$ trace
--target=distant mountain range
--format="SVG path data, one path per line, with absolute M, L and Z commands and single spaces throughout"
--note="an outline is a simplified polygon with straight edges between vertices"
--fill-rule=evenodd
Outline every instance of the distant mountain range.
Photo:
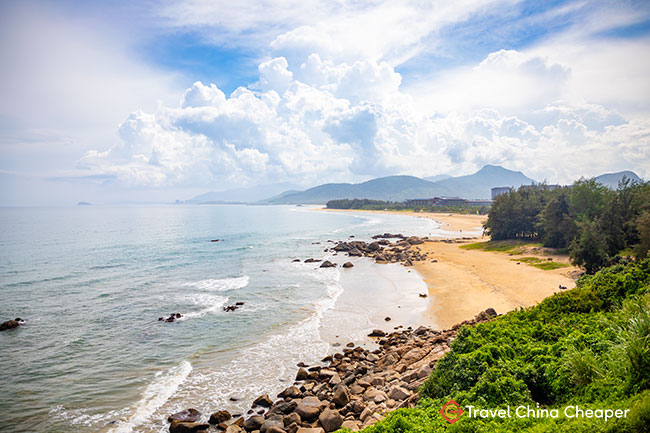
M 392 176 L 373 179 L 359 184 L 341 183 L 324 184 L 299 192 L 285 193 L 264 201 L 269 204 L 322 204 L 333 199 L 342 199 L 363 198 L 390 201 L 401 201 L 413 198 L 429 198 L 437 196 L 443 196 L 450 197 L 455 196 L 473 199 L 485 199 L 491 197 L 491 188 L 497 186 L 509 186 L 518 187 L 525 184 L 532 184 L 534 180 L 527 177 L 521 172 L 509 170 L 499 166 L 487 165 L 472 175 L 453 177 L 447 177 L 437 181 L 432 181 L 410 176 Z
M 416 198 L 449 197 L 460 197 L 468 199 L 489 199 L 491 195 L 491 188 L 508 186 L 517 188 L 522 185 L 530 185 L 536 181 L 519 172 L 493 165 L 486 165 L 474 174 L 455 177 L 440 175 L 422 179 L 417 177 L 404 175 L 383 177 L 356 184 L 346 183 L 332 183 L 320 185 L 303 191 L 298 190 L 296 185 L 286 183 L 202 194 L 184 202 L 197 204 L 206 203 L 236 203 L 279 204 L 323 204 L 330 200 L 360 198 L 390 201 L 400 201 Z M 610 188 L 616 188 L 619 182 L 624 176 L 634 181 L 642 181 L 635 173 L 629 170 L 616 173 L 609 173 L 596 177 L 596 181 Z

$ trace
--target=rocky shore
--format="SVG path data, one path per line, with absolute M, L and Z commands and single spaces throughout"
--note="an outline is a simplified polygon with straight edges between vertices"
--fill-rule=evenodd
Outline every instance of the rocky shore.
M 193 408 L 169 416 L 171 433 L 222 431 L 229 433 L 328 433 L 343 427 L 355 431 L 373 424 L 382 419 L 389 412 L 398 408 L 414 406 L 418 400 L 418 389 L 426 380 L 440 358 L 447 352 L 460 327 L 466 325 L 470 326 L 491 320 L 498 314 L 491 308 L 480 313 L 472 320 L 460 323 L 447 330 L 439 331 L 426 327 L 399 329 L 389 334 L 376 330 L 369 335 L 377 336 L 377 349 L 371 351 L 350 343 L 342 352 L 325 357 L 319 365 L 299 364 L 294 384 L 285 389 L 274 398 L 264 394 L 255 399 L 250 410 L 245 414 L 231 414 L 227 411 L 220 410 L 205 417 Z

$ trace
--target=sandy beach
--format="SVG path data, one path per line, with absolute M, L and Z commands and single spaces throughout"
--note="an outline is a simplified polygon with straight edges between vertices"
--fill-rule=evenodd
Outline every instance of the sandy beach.
M 534 305 L 559 290 L 560 285 L 570 288 L 575 287 L 575 280 L 570 276 L 579 270 L 575 266 L 569 266 L 552 270 L 543 270 L 517 261 L 518 257 L 539 257 L 547 261 L 548 257 L 542 249 L 528 250 L 522 255 L 511 255 L 507 253 L 478 250 L 466 250 L 459 247 L 464 244 L 490 240 L 487 236 L 481 237 L 483 223 L 487 216 L 440 213 L 417 213 L 382 211 L 368 211 L 373 212 L 411 215 L 421 218 L 431 218 L 441 223 L 444 231 L 449 233 L 446 239 L 456 239 L 455 243 L 439 242 L 428 242 L 418 246 L 423 253 L 428 253 L 429 260 L 415 263 L 414 267 L 428 285 L 430 302 L 422 318 L 422 323 L 440 329 L 448 328 L 457 323 L 470 319 L 487 308 L 493 308 L 500 314 L 522 307 Z M 568 263 L 568 257 L 552 255 L 554 261 Z M 475 238 L 467 241 L 458 238 L 471 236 Z

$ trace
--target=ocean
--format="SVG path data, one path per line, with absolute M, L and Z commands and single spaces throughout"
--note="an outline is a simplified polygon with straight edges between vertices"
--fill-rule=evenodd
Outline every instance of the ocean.
M 256 396 L 268 392 L 272 397 L 292 382 L 298 362 L 314 363 L 348 342 L 372 346 L 366 335 L 370 329 L 414 326 L 430 300 L 418 297 L 427 287 L 415 271 L 395 264 L 379 265 L 366 258 L 350 258 L 323 252 L 332 242 L 354 238 L 368 241 L 373 234 L 389 232 L 411 235 L 441 235 L 440 225 L 434 220 L 397 215 L 327 212 L 296 206 L 174 205 L 166 206 L 89 206 L 50 208 L 0 208 L 0 320 L 22 317 L 26 325 L 0 334 L 0 432 L 167 432 L 166 415 L 192 406 L 207 415 L 221 409 L 243 414 Z M 309 257 L 356 264 L 352 269 L 322 268 L 302 262 Z M 172 324 L 157 319 L 178 312 L 184 316 Z M 245 302 L 237 311 L 225 312 L 222 307 Z

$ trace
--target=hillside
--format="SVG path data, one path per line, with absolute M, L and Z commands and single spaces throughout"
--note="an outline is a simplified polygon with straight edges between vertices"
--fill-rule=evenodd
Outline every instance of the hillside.
M 275 204 L 323 204 L 330 200 L 362 198 L 389 201 L 401 201 L 413 198 L 428 198 L 438 196 L 456 196 L 471 199 L 486 199 L 491 197 L 491 188 L 498 186 L 511 186 L 518 187 L 524 184 L 532 184 L 534 180 L 525 176 L 521 172 L 509 170 L 499 166 L 487 165 L 472 175 L 444 178 L 435 182 L 411 176 L 392 176 L 373 179 L 359 184 L 337 183 L 320 185 L 301 192 L 287 193 L 265 200 L 264 203 Z
M 619 181 L 621 181 L 624 177 L 634 182 L 641 182 L 641 178 L 635 173 L 631 171 L 620 171 L 622 172 L 611 173 L 607 173 L 596 177 L 595 180 L 599 183 L 612 189 L 617 189 Z

